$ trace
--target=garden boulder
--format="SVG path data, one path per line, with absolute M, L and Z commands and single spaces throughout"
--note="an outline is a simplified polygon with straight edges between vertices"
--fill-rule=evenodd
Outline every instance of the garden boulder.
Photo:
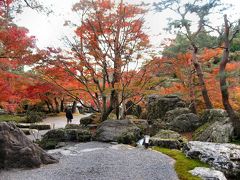
M 240 147 L 239 145 L 224 143 L 225 144 L 217 143 L 206 142 L 194 141 L 190 141 L 184 146 L 183 150 L 186 155 L 187 156 L 194 159 L 198 159 L 203 162 L 207 163 L 214 168 L 222 172 L 226 175 L 227 178 L 232 179 L 237 179 L 237 177 L 240 177 Z
M 140 140 L 140 134 L 141 130 L 130 120 L 126 119 L 124 120 L 107 120 L 102 123 L 97 129 L 95 137 L 95 140 L 105 142 L 118 142 L 128 143 L 136 142 L 139 138 Z
M 151 137 L 149 142 L 151 146 L 157 146 L 165 148 L 176 149 L 181 149 L 186 141 L 179 133 L 169 130 L 160 130 L 155 136 Z
M 154 95 L 150 95 L 149 97 L 148 95 L 147 110 L 147 114 L 148 118 L 150 121 L 154 119 L 163 119 L 166 113 L 167 112 L 176 108 L 181 108 L 186 107 L 186 102 L 181 99 L 177 96 L 173 95 L 165 96 Z
M 94 113 L 86 117 L 81 118 L 80 121 L 80 125 L 87 126 L 89 124 L 99 124 L 101 121 L 101 113 Z
M 15 124 L 11 123 L 2 122 L 1 124 L 0 122 L 0 168 L 7 168 L 5 169 L 14 168 L 33 168 L 40 167 L 41 164 L 49 164 L 56 163 L 59 161 L 56 159 L 48 154 L 42 149 L 37 145 L 33 143 L 30 139 L 28 139 L 25 135 Z

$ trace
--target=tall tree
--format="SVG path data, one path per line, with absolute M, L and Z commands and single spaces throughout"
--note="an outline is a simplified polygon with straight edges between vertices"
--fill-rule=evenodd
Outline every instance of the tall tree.
M 13 21 L 14 17 L 16 14 L 21 4 L 20 1 L 8 0 L 1 0 L 0 3 L 0 83 L 1 94 L 0 97 L 0 105 L 12 112 L 14 111 L 24 98 L 24 92 L 26 92 L 27 86 L 30 85 L 30 79 L 24 71 L 24 65 L 31 63 L 40 57 L 37 52 L 38 52 L 35 43 L 35 38 L 32 36 L 28 36 L 28 31 L 26 28 L 17 26 Z
M 118 3 L 108 0 L 82 0 L 73 6 L 73 10 L 77 12 L 81 15 L 79 20 L 80 24 L 76 30 L 76 36 L 74 41 L 67 41 L 71 48 L 71 52 L 68 54 L 73 56 L 67 58 L 62 55 L 58 56 L 59 67 L 63 67 L 69 74 L 69 76 L 78 81 L 80 85 L 79 91 L 85 93 L 86 102 L 87 101 L 91 100 L 91 106 L 97 111 L 102 112 L 102 120 L 106 120 L 109 115 L 114 109 L 118 118 L 119 118 L 119 112 L 120 104 L 125 100 L 139 95 L 139 90 L 142 89 L 147 82 L 146 75 L 146 69 L 138 70 L 138 68 L 142 61 L 144 52 L 149 45 L 148 37 L 144 32 L 144 21 L 143 16 L 145 11 L 138 6 L 127 4 L 122 1 Z M 138 86 L 138 90 L 133 91 L 127 88 L 134 85 Z
M 180 18 L 176 20 L 170 20 L 169 27 L 171 28 L 178 29 L 180 34 L 181 33 L 185 35 L 185 36 L 188 40 L 189 46 L 191 50 L 192 56 L 192 62 L 196 71 L 201 89 L 202 94 L 206 107 L 206 108 L 210 109 L 214 107 L 213 106 L 208 94 L 202 68 L 200 62 L 199 64 L 198 56 L 199 48 L 196 40 L 197 40 L 198 36 L 205 30 L 204 27 L 205 23 L 208 21 L 207 17 L 215 7 L 219 5 L 219 0 L 204 1 L 200 0 L 195 0 L 187 3 L 183 3 L 183 1 L 179 0 L 164 0 L 158 3 L 155 3 L 156 10 L 161 11 L 165 9 L 169 9 L 175 12 Z M 193 25 L 191 19 L 194 16 L 198 18 L 198 27 L 196 31 L 192 30 Z
M 234 128 L 234 132 L 238 139 L 239 137 L 240 139 L 240 119 L 236 114 L 233 109 L 229 101 L 229 94 L 228 89 L 227 78 L 225 69 L 227 64 L 230 62 L 229 55 L 232 41 L 240 30 L 240 20 L 235 31 L 233 30 L 232 23 L 231 25 L 227 18 L 227 15 L 224 15 L 224 26 L 223 43 L 224 45 L 223 49 L 223 53 L 222 60 L 220 64 L 220 68 L 219 72 L 220 76 L 220 83 L 222 98 L 222 100 L 224 107 L 226 110 L 229 116 L 232 121 Z

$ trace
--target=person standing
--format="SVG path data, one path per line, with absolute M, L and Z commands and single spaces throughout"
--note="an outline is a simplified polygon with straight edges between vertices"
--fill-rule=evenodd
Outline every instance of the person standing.
M 66 111 L 67 124 L 71 123 L 73 118 L 73 116 L 72 112 L 70 108 L 67 108 Z

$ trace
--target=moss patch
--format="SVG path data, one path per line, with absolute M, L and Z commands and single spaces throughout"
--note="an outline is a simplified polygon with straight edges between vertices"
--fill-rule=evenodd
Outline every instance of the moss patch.
M 5 115 L 0 115 L 0 122 L 10 122 L 11 121 L 19 123 L 24 122 L 26 119 L 26 117 L 22 117 L 15 115 L 3 114 Z
M 200 161 L 187 158 L 184 153 L 183 153 L 179 150 L 174 150 L 163 148 L 157 147 L 153 147 L 153 149 L 169 156 L 176 160 L 176 162 L 174 166 L 176 172 L 180 180 L 201 180 L 201 178 L 194 176 L 189 172 L 188 171 L 192 170 L 196 167 L 209 167 L 208 165 Z
M 53 149 L 55 149 L 57 145 L 59 142 L 55 140 L 41 140 L 43 141 L 39 141 L 37 142 L 41 148 L 48 150 Z
M 209 123 L 211 122 L 208 122 L 204 124 L 197 129 L 193 134 L 192 139 L 194 140 L 201 134 L 210 126 L 212 126 L 210 125 L 214 122 Z

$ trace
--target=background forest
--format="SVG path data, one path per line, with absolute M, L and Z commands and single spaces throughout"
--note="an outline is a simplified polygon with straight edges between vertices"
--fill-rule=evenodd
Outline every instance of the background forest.
M 36 46 L 36 38 L 28 35 L 28 30 L 15 24 L 14 18 L 26 8 L 31 8 L 42 14 L 54 13 L 39 2 L 34 1 L 0 0 L 0 7 L 0 86 L 1 90 L 0 97 L 0 107 L 10 113 L 21 113 L 31 109 L 48 112 L 62 112 L 66 106 L 79 106 L 101 113 L 102 121 L 106 120 L 111 112 L 116 113 L 117 118 L 123 118 L 119 111 L 127 111 L 125 104 L 130 101 L 134 104 L 138 104 L 144 108 L 147 95 L 153 94 L 168 95 L 177 95 L 187 101 L 192 112 L 199 113 L 205 109 L 218 108 L 225 108 L 232 120 L 238 125 L 239 120 L 236 114 L 240 109 L 239 61 L 240 55 L 240 47 L 239 20 L 230 20 L 224 10 L 230 8 L 219 0 L 201 1 L 196 0 L 185 3 L 178 0 L 168 0 L 157 2 L 153 4 L 132 4 L 121 1 L 117 2 L 108 0 L 96 1 L 81 0 L 72 6 L 72 13 L 76 13 L 78 18 L 77 24 L 67 19 L 64 25 L 73 28 L 75 34 L 72 38 L 67 37 L 63 39 L 66 48 L 49 47 L 45 49 L 41 49 Z M 176 13 L 176 19 L 170 19 L 166 31 L 175 35 L 173 39 L 165 39 L 160 49 L 154 47 L 151 43 L 146 29 L 145 16 L 149 11 L 161 12 L 167 9 Z M 222 18 L 222 26 L 216 26 L 209 17 L 214 13 Z

